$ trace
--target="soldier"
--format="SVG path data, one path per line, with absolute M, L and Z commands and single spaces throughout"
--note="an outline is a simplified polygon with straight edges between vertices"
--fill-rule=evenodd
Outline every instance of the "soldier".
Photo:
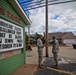
M 54 60 L 56 64 L 56 65 L 53 67 L 58 68 L 58 59 L 59 47 L 59 42 L 57 41 L 55 36 L 52 37 L 53 41 L 53 46 L 52 51 L 54 58 Z
M 42 38 L 44 37 L 40 36 L 37 41 L 38 51 L 38 68 L 40 68 L 42 60 L 43 54 L 43 47 L 44 47 L 42 42 Z

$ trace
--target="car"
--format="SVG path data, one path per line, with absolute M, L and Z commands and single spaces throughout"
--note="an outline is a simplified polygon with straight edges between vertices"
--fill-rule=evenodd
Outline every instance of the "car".
M 72 44 L 73 48 L 76 49 L 76 44 Z

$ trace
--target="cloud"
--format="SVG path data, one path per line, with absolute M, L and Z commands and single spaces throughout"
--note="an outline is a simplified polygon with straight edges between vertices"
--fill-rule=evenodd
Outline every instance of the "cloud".
M 31 26 L 31 30 L 34 30 L 32 31 L 42 33 L 44 31 L 45 27 L 45 10 L 40 8 L 41 9 L 38 9 L 30 11 L 31 12 L 30 15 L 29 15 L 32 22 Z
M 55 32 L 62 31 L 60 32 L 67 31 L 76 31 L 76 2 L 73 2 L 69 3 L 56 5 L 52 5 L 47 8 L 49 8 L 48 15 L 48 32 Z M 31 27 L 31 33 L 36 33 L 34 32 L 43 33 L 45 30 L 45 26 L 46 28 L 45 23 L 45 7 L 41 8 L 28 11 L 30 12 L 30 15 L 29 16 L 32 22 Z

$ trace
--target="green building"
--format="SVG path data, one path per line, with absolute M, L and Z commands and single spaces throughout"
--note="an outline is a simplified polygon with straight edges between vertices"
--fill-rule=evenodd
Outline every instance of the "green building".
M 17 0 L 0 0 L 0 75 L 6 75 L 10 74 L 10 73 L 18 68 L 22 65 L 26 63 L 26 57 L 25 53 L 26 49 L 25 45 L 26 47 L 25 42 L 26 42 L 25 39 L 26 38 L 25 31 L 25 26 L 30 25 L 31 23 L 31 21 L 30 20 L 22 9 Z

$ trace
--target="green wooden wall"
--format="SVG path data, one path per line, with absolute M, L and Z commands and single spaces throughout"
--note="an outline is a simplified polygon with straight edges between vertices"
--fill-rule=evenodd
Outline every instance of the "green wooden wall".
M 20 20 L 20 24 L 14 21 L 7 17 L 7 15 L 5 15 L 5 16 L 0 14 L 0 18 L 1 17 L 7 20 L 19 25 L 22 26 L 26 25 L 22 19 L 19 15 L 18 13 L 17 15 L 17 13 L 11 5 L 8 0 L 0 0 L 0 7 L 1 7 L 5 8 L 5 12 L 6 10 L 9 11 L 16 16 L 20 18 L 21 22 Z
M 19 67 L 24 64 L 24 58 L 23 60 L 24 56 L 23 54 L 19 54 L 17 55 L 6 59 L 0 60 L 0 75 L 7 75 Z
M 21 54 L 18 54 L 14 56 L 4 59 L 0 60 L 0 75 L 7 75 L 11 73 L 11 72 L 15 70 L 22 65 L 25 64 L 25 33 L 24 34 L 24 47 Z M 0 0 L 0 7 L 2 7 L 6 9 L 7 10 L 8 10 L 13 14 L 20 18 L 21 22 L 20 24 L 12 20 L 5 15 L 6 16 L 4 16 L 0 14 L 0 18 L 4 19 L 18 25 L 24 28 L 24 29 L 24 32 L 25 30 L 24 26 L 25 28 L 25 24 L 26 25 L 22 19 L 19 15 L 18 13 L 17 15 L 17 13 L 8 1 L 9 0 Z

